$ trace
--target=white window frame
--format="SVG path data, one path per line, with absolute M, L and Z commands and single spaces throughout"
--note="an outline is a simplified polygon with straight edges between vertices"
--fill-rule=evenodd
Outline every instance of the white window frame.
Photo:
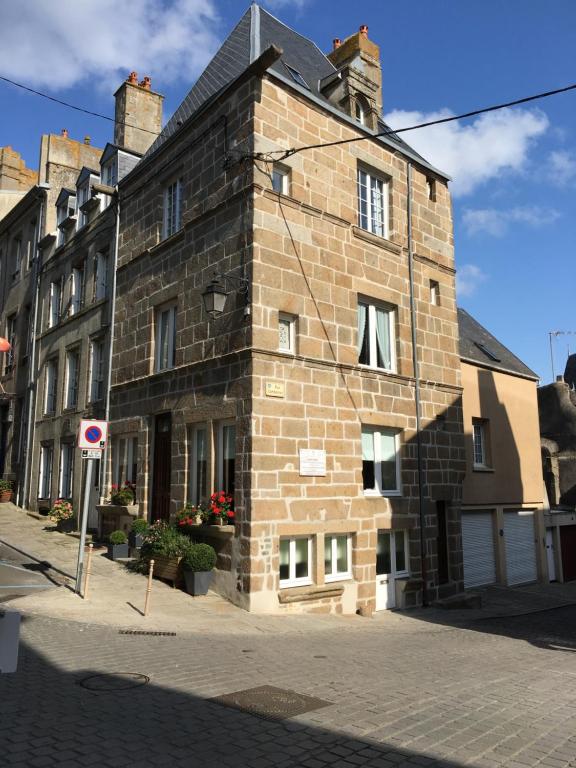
M 325 572 L 325 582 L 331 582 L 344 580 L 352 578 L 352 538 L 350 534 L 344 533 L 331 533 L 325 535 L 325 549 L 329 540 L 330 540 L 332 567 L 332 573 Z M 347 571 L 337 571 L 337 538 L 345 536 L 346 542 Z
M 224 487 L 224 429 L 234 428 L 234 439 L 233 443 L 234 447 L 234 475 L 236 470 L 236 438 L 237 436 L 236 421 L 227 421 L 218 423 L 217 436 L 217 448 L 216 452 L 217 464 L 216 478 L 217 482 L 217 486 L 216 491 L 224 490 L 228 493 L 230 490 Z M 234 483 L 234 491 L 235 489 L 235 481 Z
M 290 173 L 290 169 L 277 163 L 274 163 L 271 176 L 272 188 L 276 193 L 287 195 L 289 194 Z
M 177 179 L 166 185 L 163 191 L 163 213 L 162 240 L 171 236 L 181 229 L 182 224 L 181 219 L 181 190 L 182 184 L 181 179 Z
M 155 309 L 154 325 L 155 329 L 154 360 L 154 372 L 161 372 L 175 368 L 176 327 L 176 316 L 177 306 L 173 303 L 172 305 L 159 307 Z M 165 345 L 162 344 L 162 324 L 164 315 L 167 317 L 166 328 Z M 166 365 L 163 365 L 164 353 L 163 355 L 164 345 L 166 348 Z
M 94 301 L 98 301 L 106 298 L 108 293 L 108 269 L 109 255 L 107 251 L 98 251 L 95 257 L 94 270 Z
M 83 304 L 84 282 L 84 265 L 77 265 L 72 268 L 71 279 L 71 291 L 69 313 L 70 316 L 77 314 L 82 308 Z
M 473 468 L 484 469 L 490 468 L 488 446 L 488 420 L 479 418 L 473 418 L 472 423 L 473 462 Z
M 359 228 L 363 229 L 383 238 L 389 238 L 389 178 L 359 165 L 357 173 L 358 224 Z M 365 201 L 365 211 L 363 211 L 362 201 Z M 378 214 L 381 207 L 381 215 Z M 377 207 L 380 201 L 381 206 Z M 379 202 L 378 195 L 381 198 Z
M 79 382 L 80 362 L 80 354 L 78 349 L 67 350 L 66 357 L 65 380 L 65 400 L 64 405 L 65 409 L 75 409 L 78 405 Z M 75 360 L 73 375 L 72 377 L 71 360 Z
M 89 403 L 98 402 L 104 398 L 104 345 L 102 339 L 93 339 L 90 344 L 90 359 L 89 392 Z
M 44 416 L 50 416 L 56 414 L 57 395 L 58 365 L 56 360 L 49 360 L 46 362 L 45 375 L 44 410 Z
M 279 558 L 280 554 L 281 541 L 289 541 L 289 577 L 286 579 L 279 579 L 279 585 L 281 589 L 285 588 L 309 585 L 313 583 L 312 575 L 313 571 L 312 550 L 312 536 L 304 535 L 303 536 L 281 537 L 279 541 Z M 304 577 L 296 577 L 295 572 L 296 564 L 295 560 L 296 548 L 296 540 L 307 540 L 308 548 L 308 574 Z
M 362 425 L 361 431 L 362 435 L 371 433 L 373 442 L 374 462 L 374 478 L 375 488 L 371 489 L 363 489 L 364 495 L 373 497 L 390 496 L 402 496 L 401 475 L 400 434 L 398 430 L 379 426 Z M 395 489 L 383 489 L 382 470 L 381 436 L 383 435 L 394 438 L 395 454 L 395 469 L 396 485 Z M 362 461 L 364 460 L 362 446 Z
M 75 447 L 73 443 L 61 443 L 60 452 L 59 480 L 58 491 L 59 498 L 72 499 L 73 487 L 74 461 L 74 453 Z
M 360 330 L 358 326 L 358 339 L 357 343 L 358 357 L 358 363 L 360 366 L 389 372 L 397 372 L 396 339 L 396 326 L 397 308 L 382 302 L 376 302 L 370 299 L 359 297 L 358 302 L 357 316 L 359 326 L 360 306 L 366 307 L 366 323 L 368 327 L 369 336 L 368 341 L 368 351 L 369 363 L 364 363 L 360 362 L 360 356 L 362 349 L 362 340 L 360 337 Z M 378 358 L 377 331 L 377 311 L 385 312 L 388 316 L 389 341 L 390 349 L 390 368 L 377 366 Z
M 55 328 L 59 323 L 61 318 L 62 302 L 62 282 L 60 278 L 56 281 L 50 281 L 49 313 L 48 320 L 48 328 Z
M 37 240 L 37 222 L 35 218 L 29 223 L 28 233 L 29 235 L 27 243 L 27 270 L 31 269 L 34 259 L 36 250 Z
M 198 424 L 190 428 L 189 433 L 188 491 L 187 494 L 187 500 L 194 505 L 198 505 L 201 501 L 206 500 L 208 493 L 209 463 L 209 451 L 208 438 L 209 432 L 207 424 Z M 204 444 L 206 468 L 203 488 L 197 489 L 198 481 L 198 435 L 204 433 Z
M 114 439 L 113 446 L 113 482 L 119 486 L 126 482 L 136 484 L 137 476 L 133 475 L 133 469 L 137 461 L 138 437 L 133 435 L 123 435 Z
M 89 179 L 77 188 L 77 207 L 76 209 L 78 214 L 77 225 L 77 229 L 79 230 L 85 226 L 88 222 L 87 214 L 81 210 L 81 206 L 89 200 L 89 193 L 90 179 Z
M 11 372 L 14 366 L 16 358 L 15 352 L 16 340 L 16 332 L 18 315 L 12 314 L 6 318 L 6 338 L 10 344 L 10 349 L 4 353 L 4 373 L 5 375 Z
M 22 235 L 20 232 L 13 240 L 14 268 L 12 276 L 12 281 L 15 282 L 20 278 L 22 270 Z
M 47 499 L 51 498 L 52 471 L 53 467 L 53 443 L 40 445 L 40 464 L 39 471 L 38 494 L 38 498 L 43 499 Z
M 285 353 L 292 354 L 296 354 L 296 317 L 292 315 L 283 312 L 279 312 L 278 319 L 278 332 L 279 336 L 278 343 L 278 350 Z M 288 327 L 288 347 L 284 347 L 281 345 L 280 330 L 280 325 L 284 325 Z
M 66 203 L 57 207 L 57 227 L 58 231 L 57 238 L 57 246 L 63 245 L 65 241 L 65 234 L 63 229 L 59 225 L 67 218 L 68 214 L 68 200 Z
M 440 284 L 438 281 L 430 279 L 430 303 L 435 306 L 440 306 Z

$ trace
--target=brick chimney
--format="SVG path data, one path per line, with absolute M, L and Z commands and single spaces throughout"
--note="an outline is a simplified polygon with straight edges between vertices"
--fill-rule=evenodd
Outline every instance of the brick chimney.
M 383 102 L 382 95 L 382 78 L 379 46 L 368 38 L 368 26 L 361 25 L 358 32 L 341 41 L 338 37 L 333 40 L 333 50 L 326 56 L 341 73 L 341 80 L 337 83 L 331 82 L 325 95 L 350 115 L 355 116 L 357 99 L 368 105 L 370 114 L 368 124 L 375 129 L 377 117 L 381 115 Z
M 164 97 L 151 89 L 151 78 L 147 75 L 139 83 L 137 73 L 133 71 L 115 93 L 115 118 L 114 143 L 121 148 L 141 154 L 145 153 L 161 130 L 162 124 L 162 109 Z

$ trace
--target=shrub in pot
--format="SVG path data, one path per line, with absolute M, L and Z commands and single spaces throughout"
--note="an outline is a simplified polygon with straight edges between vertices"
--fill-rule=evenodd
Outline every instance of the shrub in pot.
M 12 498 L 13 486 L 12 482 L 8 480 L 0 480 L 0 501 L 2 503 L 11 501 Z
M 176 583 L 182 581 L 182 571 L 179 563 L 189 551 L 192 545 L 189 537 L 179 532 L 174 525 L 163 521 L 157 521 L 150 525 L 145 535 L 142 547 L 140 551 L 140 567 L 145 570 L 150 559 L 155 560 L 154 575 Z
M 142 547 L 145 535 L 149 527 L 148 522 L 142 518 L 138 518 L 133 521 L 128 538 L 129 545 L 133 549 L 138 549 Z
M 126 534 L 122 530 L 117 530 L 110 533 L 108 540 L 108 556 L 113 560 L 121 558 L 128 558 L 128 542 Z
M 182 561 L 186 590 L 190 595 L 206 595 L 212 580 L 213 570 L 216 563 L 216 553 L 213 547 L 204 543 L 198 543 L 191 546 L 189 551 L 184 557 Z
M 128 506 L 134 504 L 135 498 L 135 489 L 133 483 L 126 482 L 121 486 L 113 484 L 111 488 L 111 496 L 110 501 L 112 505 L 123 506 Z
M 58 530 L 62 532 L 69 532 L 75 530 L 75 524 L 74 513 L 72 505 L 67 499 L 57 499 L 53 505 L 49 512 L 49 516 L 52 522 L 56 523 Z

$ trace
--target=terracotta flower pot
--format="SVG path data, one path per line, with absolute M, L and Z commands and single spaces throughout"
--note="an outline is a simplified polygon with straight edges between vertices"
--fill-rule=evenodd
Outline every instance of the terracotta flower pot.
M 11 490 L 2 490 L 4 491 L 0 491 L 0 503 L 6 503 L 11 501 L 13 493 Z

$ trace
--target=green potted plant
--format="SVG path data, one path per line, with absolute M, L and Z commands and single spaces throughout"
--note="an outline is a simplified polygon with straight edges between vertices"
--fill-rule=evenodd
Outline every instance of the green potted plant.
M 122 558 L 126 558 L 129 556 L 128 547 L 128 540 L 124 531 L 120 530 L 112 531 L 108 538 L 108 557 L 113 560 Z
M 191 533 L 191 527 L 203 524 L 207 521 L 208 515 L 202 504 L 194 505 L 188 502 L 183 509 L 178 512 L 176 516 L 176 525 L 179 531 L 183 533 Z
M 13 485 L 11 481 L 7 480 L 0 480 L 0 503 L 10 502 L 12 498 L 13 489 Z
M 134 504 L 135 496 L 135 489 L 133 484 L 127 481 L 123 485 L 119 486 L 116 484 L 111 485 L 111 497 L 110 501 L 112 505 L 121 506 L 129 506 Z
M 183 558 L 182 563 L 187 594 L 197 596 L 206 594 L 210 586 L 212 580 L 214 567 L 216 563 L 216 553 L 213 547 L 208 544 L 202 543 L 192 544 L 187 554 Z
M 141 561 L 146 563 L 154 558 L 154 575 L 172 582 L 176 584 L 182 582 L 182 570 L 180 564 L 182 559 L 187 553 L 192 545 L 190 538 L 177 530 L 175 526 L 163 521 L 157 521 L 150 525 L 145 535 L 140 553 Z
M 233 524 L 235 516 L 232 508 L 233 502 L 232 496 L 223 491 L 219 491 L 211 494 L 208 508 L 209 518 L 209 522 L 219 525 L 224 525 Z
M 144 538 L 149 526 L 148 522 L 143 518 L 136 518 L 132 523 L 128 538 L 128 542 L 131 549 L 141 549 L 144 539 Z
M 50 519 L 55 523 L 59 532 L 72 532 L 75 528 L 75 521 L 73 508 L 71 503 L 65 499 L 57 499 L 51 508 L 49 514 Z

